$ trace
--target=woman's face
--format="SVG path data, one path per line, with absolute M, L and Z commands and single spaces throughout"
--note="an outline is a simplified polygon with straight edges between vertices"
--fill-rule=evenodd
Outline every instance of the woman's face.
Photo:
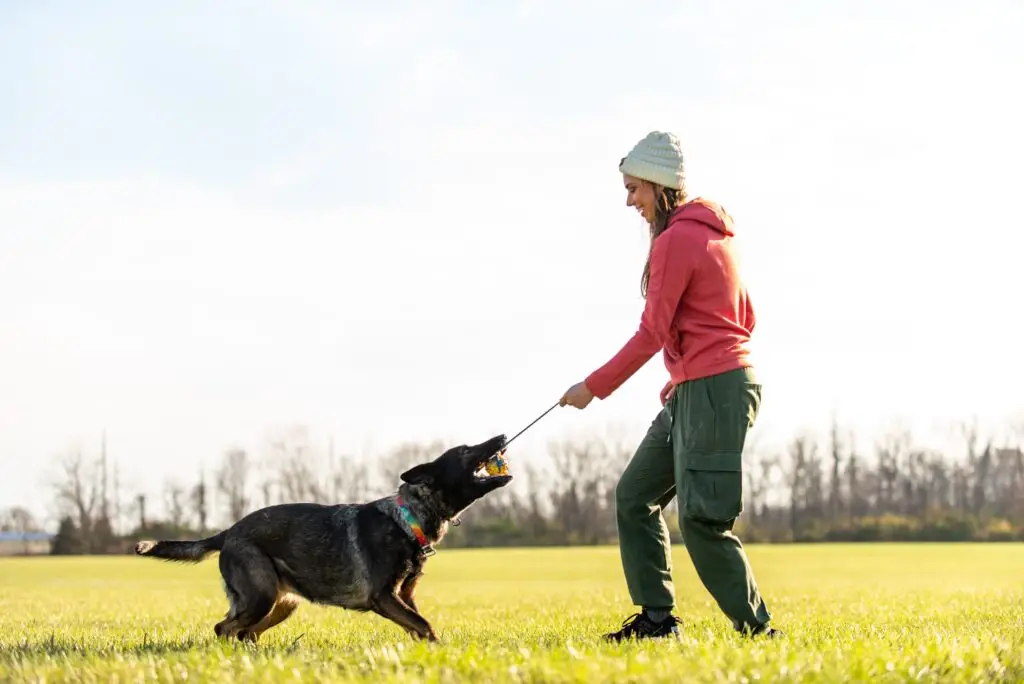
M 657 190 L 654 184 L 623 173 L 623 180 L 627 195 L 627 206 L 634 207 L 649 224 L 655 222 Z

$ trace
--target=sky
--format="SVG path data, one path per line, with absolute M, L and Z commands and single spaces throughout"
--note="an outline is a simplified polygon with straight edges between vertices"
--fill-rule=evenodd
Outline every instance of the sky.
M 758 317 L 752 348 L 765 395 L 753 437 L 761 448 L 780 448 L 799 431 L 822 435 L 834 413 L 864 447 L 895 424 L 912 426 L 923 442 L 974 416 L 994 436 L 1021 417 L 1024 376 L 1016 357 L 1023 331 L 1017 275 L 1024 215 L 1016 196 L 1024 176 L 1024 94 L 1016 84 L 1024 67 L 1024 5 L 1018 2 L 658 2 L 354 3 L 309 1 L 133 3 L 0 3 L 0 506 L 22 504 L 47 516 L 54 461 L 76 447 L 94 457 L 104 433 L 125 487 L 157 497 L 166 477 L 188 482 L 235 444 L 260 455 L 274 430 L 306 425 L 317 444 L 372 459 L 403 441 L 465 443 L 519 430 L 618 350 L 639 325 L 646 228 L 626 203 L 617 161 L 650 130 L 673 130 L 682 140 L 691 195 L 716 199 L 735 217 L 743 271 Z M 509 458 L 536 459 L 550 440 L 610 434 L 635 445 L 656 413 L 667 373 L 658 355 L 611 397 L 583 410 L 557 409 L 529 430 Z

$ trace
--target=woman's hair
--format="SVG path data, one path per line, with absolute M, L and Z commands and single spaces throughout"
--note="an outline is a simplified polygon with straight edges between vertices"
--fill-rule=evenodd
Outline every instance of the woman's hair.
M 641 281 L 641 295 L 646 298 L 650 274 L 650 262 L 654 241 L 667 227 L 669 217 L 674 210 L 684 204 L 688 198 L 685 188 L 681 189 L 662 187 L 658 196 L 655 211 L 655 219 L 650 225 L 650 243 Z

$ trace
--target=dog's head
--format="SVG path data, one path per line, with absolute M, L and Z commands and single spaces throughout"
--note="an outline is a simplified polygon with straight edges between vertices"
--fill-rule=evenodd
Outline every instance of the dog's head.
M 400 475 L 403 481 L 419 490 L 421 497 L 433 499 L 442 508 L 453 515 L 463 510 L 475 501 L 494 490 L 507 484 L 513 479 L 511 475 L 487 475 L 484 469 L 485 462 L 505 447 L 507 439 L 505 435 L 499 435 L 474 446 L 462 445 L 451 448 L 434 460 L 411 468 Z

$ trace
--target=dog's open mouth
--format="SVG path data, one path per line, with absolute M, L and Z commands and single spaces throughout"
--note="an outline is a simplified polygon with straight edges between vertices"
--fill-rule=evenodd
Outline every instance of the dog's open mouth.
M 474 476 L 479 480 L 486 480 L 498 477 L 504 477 L 509 475 L 508 464 L 504 449 L 478 463 L 477 469 L 474 472 Z
M 497 478 L 510 478 L 509 468 L 506 453 L 507 444 L 504 437 L 497 444 L 497 450 L 492 454 L 482 459 L 477 465 L 474 476 L 478 481 L 491 480 Z

